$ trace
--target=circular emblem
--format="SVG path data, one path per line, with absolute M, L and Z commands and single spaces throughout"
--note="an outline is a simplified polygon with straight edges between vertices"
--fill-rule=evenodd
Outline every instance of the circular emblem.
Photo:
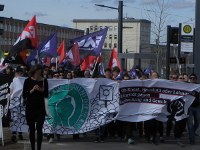
M 59 125 L 72 129 L 78 130 L 82 127 L 86 120 L 89 112 L 89 99 L 87 93 L 84 88 L 80 85 L 75 83 L 71 83 L 73 84 L 61 85 L 56 87 L 50 91 L 50 94 L 48 104 L 51 117 L 48 121 L 52 126 L 53 122 L 54 124 Z
M 183 31 L 186 33 L 191 33 L 192 31 L 192 27 L 190 25 L 186 25 L 183 27 Z

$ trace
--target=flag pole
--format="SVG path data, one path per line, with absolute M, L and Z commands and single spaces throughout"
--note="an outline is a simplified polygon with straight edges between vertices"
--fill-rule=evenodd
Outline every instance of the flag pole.
M 58 58 L 56 56 L 56 71 L 58 68 Z
M 40 62 L 39 57 L 39 51 L 37 49 L 37 64 L 41 63 Z
M 99 59 L 99 55 L 96 60 L 95 65 L 92 72 L 92 77 L 93 75 L 95 70 Z

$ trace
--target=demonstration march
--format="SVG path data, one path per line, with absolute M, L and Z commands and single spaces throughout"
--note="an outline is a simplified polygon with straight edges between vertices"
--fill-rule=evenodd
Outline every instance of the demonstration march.
M 1 62 L 0 63 L 0 138 L 4 146 L 5 129 L 8 129 L 11 134 L 10 139 L 14 144 L 27 138 L 30 143 L 31 150 L 41 150 L 45 139 L 52 144 L 60 141 L 67 136 L 72 136 L 74 140 L 79 140 L 81 137 L 92 136 L 95 143 L 102 143 L 107 142 L 111 139 L 118 140 L 125 142 L 129 145 L 141 144 L 145 142 L 154 145 L 162 145 L 168 138 L 173 137 L 177 146 L 181 147 L 185 147 L 185 141 L 182 140 L 183 136 L 191 146 L 197 145 L 199 122 L 200 124 L 200 85 L 198 82 L 200 77 L 194 72 L 183 72 L 180 67 L 181 60 L 178 58 L 174 59 L 179 67 L 177 72 L 170 68 L 165 69 L 169 71 L 164 79 L 155 67 L 150 63 L 144 68 L 140 65 L 126 66 L 128 61 L 124 62 L 116 45 L 112 48 L 110 45 L 110 52 L 108 57 L 103 56 L 103 50 L 107 38 L 110 37 L 110 30 L 116 30 L 108 26 L 102 26 L 98 29 L 83 35 L 72 37 L 69 42 L 59 40 L 58 30 L 51 30 L 46 38 L 39 42 L 41 34 L 39 34 L 39 26 L 37 22 L 37 15 L 34 15 L 30 21 L 25 25 L 21 33 L 13 44 L 8 54 L 3 56 L 3 52 L 0 51 Z M 189 25 L 182 24 L 183 31 L 189 30 Z M 183 48 L 186 41 L 179 42 Z M 185 37 L 186 39 L 193 35 L 190 34 Z M 142 142 L 137 138 L 143 138 Z M 172 40 L 170 44 L 174 44 Z

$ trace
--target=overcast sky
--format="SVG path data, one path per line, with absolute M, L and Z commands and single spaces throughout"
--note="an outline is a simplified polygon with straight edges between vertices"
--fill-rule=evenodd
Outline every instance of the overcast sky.
M 93 4 L 103 4 L 111 6 L 117 7 L 118 3 L 118 0 L 1 0 L 1 4 L 5 5 L 4 11 L 0 12 L 2 16 L 15 18 L 25 20 L 29 20 L 34 14 L 37 15 L 37 21 L 43 23 L 72 27 L 72 19 L 109 19 L 118 17 L 116 10 L 112 10 L 104 8 L 98 8 Z M 195 9 L 195 0 L 168 0 L 168 6 L 169 8 L 167 13 L 169 14 L 168 19 L 168 24 L 175 26 L 177 26 L 179 22 L 192 22 L 189 20 L 194 19 Z M 156 0 L 124 0 L 124 16 L 131 17 L 138 19 L 147 19 L 147 15 L 148 11 L 145 11 L 155 6 Z

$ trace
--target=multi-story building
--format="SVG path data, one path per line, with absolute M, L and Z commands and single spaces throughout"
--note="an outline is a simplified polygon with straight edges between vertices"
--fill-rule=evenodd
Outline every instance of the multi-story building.
M 149 21 L 144 19 L 124 18 L 123 21 L 123 53 L 140 53 L 142 47 L 148 47 L 150 46 L 150 42 L 151 22 Z M 75 19 L 73 20 L 74 28 L 78 29 L 85 30 L 88 28 L 90 33 L 93 32 L 100 30 L 102 28 L 107 27 L 109 28 L 106 39 L 104 43 L 103 49 L 109 49 L 116 48 L 117 50 L 118 44 L 118 19 Z M 127 62 L 127 69 L 129 69 L 134 65 L 138 63 L 132 59 L 128 59 Z
M 9 51 L 14 43 L 15 43 L 17 39 L 22 32 L 25 27 L 29 21 L 27 21 L 11 18 L 4 18 L 3 24 L 0 24 L 0 28 L 3 28 L 4 30 L 3 35 L 0 36 L 0 50 L 4 51 L 5 52 L 9 52 Z M 37 23 L 37 30 L 39 39 L 39 43 L 46 39 L 49 36 L 56 31 L 58 39 L 58 44 L 59 44 L 64 40 L 68 46 L 69 40 L 74 38 L 77 37 L 84 35 L 84 31 L 82 30 L 75 29 L 71 28 L 58 26 L 40 23 Z

